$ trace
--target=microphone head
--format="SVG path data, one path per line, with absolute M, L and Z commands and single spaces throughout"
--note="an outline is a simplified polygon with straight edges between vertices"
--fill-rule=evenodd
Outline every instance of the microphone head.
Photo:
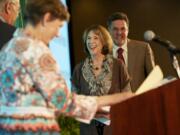
M 154 32 L 150 30 L 147 30 L 144 34 L 144 39 L 147 41 L 152 41 L 155 37 L 156 36 Z

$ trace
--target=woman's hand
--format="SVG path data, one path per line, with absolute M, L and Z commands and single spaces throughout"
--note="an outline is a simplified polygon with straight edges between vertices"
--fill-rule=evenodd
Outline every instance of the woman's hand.
M 103 118 L 101 117 L 109 119 L 110 117 L 110 106 L 104 106 L 106 107 L 102 107 L 97 110 L 95 117 L 98 118 Z

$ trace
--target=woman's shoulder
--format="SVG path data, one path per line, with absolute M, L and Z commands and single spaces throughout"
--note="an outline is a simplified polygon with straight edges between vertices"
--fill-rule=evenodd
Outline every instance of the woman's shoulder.
M 79 62 L 79 63 L 75 65 L 73 72 L 75 72 L 79 71 L 80 72 L 84 64 L 86 59 Z

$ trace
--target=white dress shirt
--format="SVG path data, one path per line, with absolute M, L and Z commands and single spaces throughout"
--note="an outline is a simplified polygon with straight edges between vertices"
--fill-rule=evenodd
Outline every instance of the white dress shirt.
M 122 45 L 122 47 L 120 47 L 114 44 L 113 47 L 113 57 L 115 58 L 119 57 L 118 56 L 117 50 L 120 48 L 124 49 L 123 50 L 123 54 L 122 54 L 124 58 L 125 62 L 125 65 L 128 66 L 128 53 L 127 42 L 126 40 L 125 44 Z

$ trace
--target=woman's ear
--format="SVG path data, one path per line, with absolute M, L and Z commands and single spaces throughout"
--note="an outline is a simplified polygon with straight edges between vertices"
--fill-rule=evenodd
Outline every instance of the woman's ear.
M 45 13 L 44 17 L 43 15 L 42 24 L 44 26 L 48 25 L 47 24 L 51 19 L 51 15 L 48 11 L 47 13 Z

